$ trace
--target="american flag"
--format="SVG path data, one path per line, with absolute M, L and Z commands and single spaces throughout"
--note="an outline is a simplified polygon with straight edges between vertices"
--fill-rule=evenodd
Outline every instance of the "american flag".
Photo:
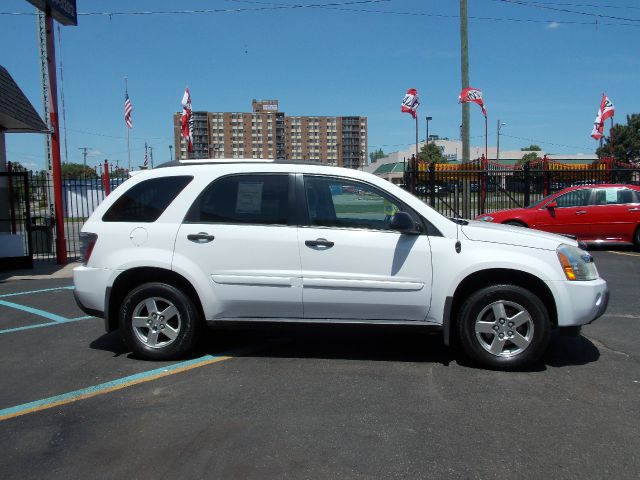
M 128 128 L 131 129 L 132 127 L 132 121 L 131 114 L 133 109 L 131 101 L 128 95 L 128 93 L 125 93 L 125 97 L 124 110 L 125 114 L 124 116 L 125 122 Z

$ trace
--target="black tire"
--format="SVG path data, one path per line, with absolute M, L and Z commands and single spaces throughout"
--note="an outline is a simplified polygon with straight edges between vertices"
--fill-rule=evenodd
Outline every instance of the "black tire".
M 132 290 L 124 299 L 120 310 L 119 321 L 119 326 L 122 337 L 134 354 L 140 357 L 153 360 L 168 360 L 182 356 L 194 346 L 201 321 L 198 310 L 189 296 L 177 288 L 168 284 L 155 282 L 141 285 Z
M 637 226 L 634 236 L 634 244 L 636 249 L 639 250 L 640 250 L 640 225 Z
M 503 370 L 518 370 L 530 367 L 540 360 L 548 345 L 550 338 L 550 320 L 548 312 L 542 301 L 534 294 L 528 290 L 518 286 L 505 284 L 486 287 L 475 292 L 462 304 L 458 317 L 458 330 L 460 343 L 464 351 L 471 360 L 489 368 Z
M 514 220 L 509 220 L 504 222 L 503 223 L 503 224 L 508 225 L 522 227 L 527 228 L 527 225 L 522 222 Z

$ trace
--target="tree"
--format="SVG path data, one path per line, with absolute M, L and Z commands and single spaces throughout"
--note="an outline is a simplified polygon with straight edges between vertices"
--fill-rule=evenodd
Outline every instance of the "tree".
M 627 125 L 615 124 L 611 132 L 613 139 L 613 155 L 616 160 L 627 162 L 640 162 L 640 113 L 635 113 L 627 116 Z M 606 138 L 604 144 L 595 151 L 599 158 L 611 156 L 611 138 Z
M 519 161 L 518 159 L 517 165 L 522 165 L 526 163 L 527 162 L 531 162 L 535 161 L 539 158 L 538 154 L 533 151 L 523 155 L 523 156 Z
M 96 178 L 97 175 L 94 169 L 88 166 L 82 164 L 72 163 L 64 163 L 61 168 L 62 172 L 62 176 L 66 178 L 76 179 L 87 178 Z
M 532 144 L 530 146 L 521 148 L 521 151 L 542 151 L 542 150 L 538 145 Z
M 376 161 L 381 158 L 384 158 L 386 155 L 381 148 L 379 150 L 371 152 L 369 156 L 371 163 L 377 162 Z
M 26 172 L 27 170 L 21 163 L 17 162 L 11 162 L 11 168 L 13 172 Z
M 419 153 L 419 160 L 422 161 L 438 163 L 448 163 L 442 152 L 442 149 L 434 143 L 429 143 L 423 145 Z

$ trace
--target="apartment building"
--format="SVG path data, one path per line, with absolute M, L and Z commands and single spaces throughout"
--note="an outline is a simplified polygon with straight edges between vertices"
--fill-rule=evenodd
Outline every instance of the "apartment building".
M 361 168 L 367 164 L 367 118 L 356 116 L 330 117 L 324 116 L 287 116 L 279 110 L 278 100 L 257 100 L 253 99 L 251 113 L 231 112 L 210 112 L 194 111 L 193 152 L 188 155 L 185 141 L 180 134 L 180 112 L 174 113 L 174 130 L 176 159 L 194 158 L 265 158 L 310 161 L 351 168 Z

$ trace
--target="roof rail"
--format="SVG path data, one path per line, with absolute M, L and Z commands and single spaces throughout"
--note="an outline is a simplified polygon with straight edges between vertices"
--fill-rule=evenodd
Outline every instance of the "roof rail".
M 163 163 L 155 167 L 155 169 L 159 168 L 179 166 L 207 165 L 222 164 L 253 164 L 257 163 L 284 164 L 296 164 L 311 165 L 330 166 L 321 162 L 295 160 L 291 160 L 277 159 L 279 160 L 270 159 L 248 158 L 250 159 L 227 158 L 220 158 L 218 159 L 200 159 L 178 160 Z

